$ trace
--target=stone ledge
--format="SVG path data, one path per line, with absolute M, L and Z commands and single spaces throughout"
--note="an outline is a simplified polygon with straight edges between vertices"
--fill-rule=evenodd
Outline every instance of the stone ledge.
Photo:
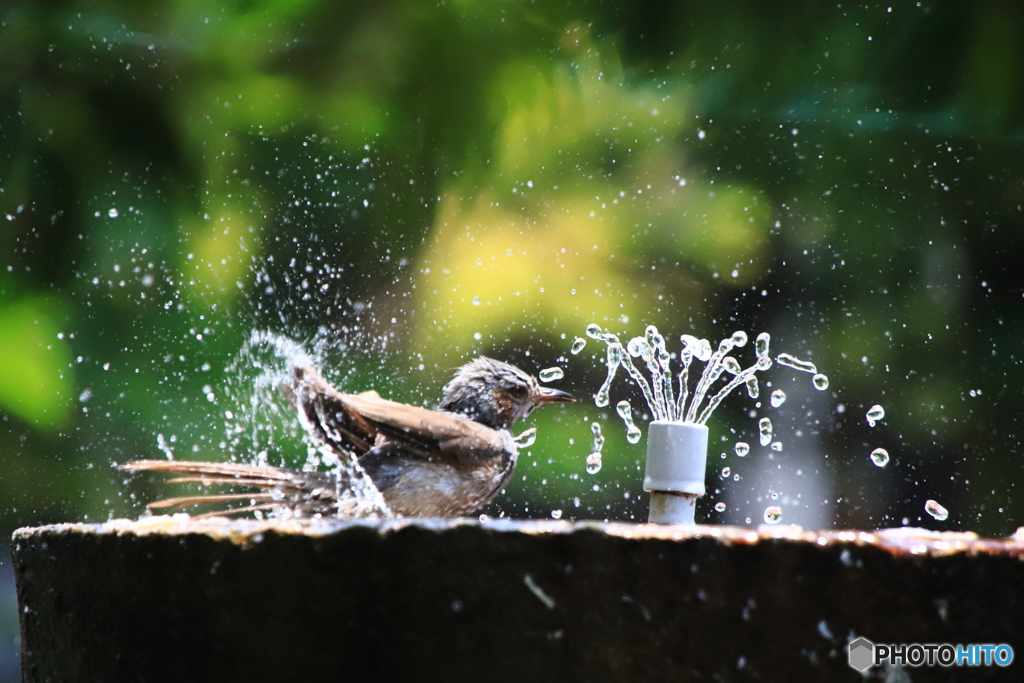
M 18 530 L 14 537 L 25 681 L 174 680 L 524 680 L 859 680 L 846 663 L 846 641 L 860 635 L 877 642 L 1008 643 L 1024 654 L 1024 533 L 1002 540 L 914 529 L 812 532 L 793 527 L 685 527 L 552 521 L 401 520 L 288 522 L 190 518 L 183 515 L 91 525 L 70 524 Z M 952 670 L 917 669 L 914 681 L 948 675 Z M 1009 673 L 974 669 L 971 676 Z

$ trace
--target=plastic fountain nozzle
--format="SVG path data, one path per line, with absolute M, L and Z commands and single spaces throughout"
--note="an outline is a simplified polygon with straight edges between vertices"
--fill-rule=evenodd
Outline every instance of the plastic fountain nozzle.
M 649 424 L 644 489 L 651 494 L 649 517 L 650 523 L 661 523 L 694 524 L 694 517 L 696 500 L 705 493 L 705 478 L 707 454 L 708 428 L 704 425 L 693 423 L 654 421 Z

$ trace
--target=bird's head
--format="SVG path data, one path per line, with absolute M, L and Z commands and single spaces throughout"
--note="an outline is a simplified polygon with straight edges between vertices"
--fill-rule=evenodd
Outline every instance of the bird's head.
M 576 401 L 569 393 L 538 385 L 536 378 L 510 364 L 484 357 L 480 357 L 461 367 L 452 380 L 444 389 L 444 395 L 438 409 L 465 415 L 471 419 L 496 429 L 510 429 L 517 419 L 530 415 L 535 408 L 546 403 Z

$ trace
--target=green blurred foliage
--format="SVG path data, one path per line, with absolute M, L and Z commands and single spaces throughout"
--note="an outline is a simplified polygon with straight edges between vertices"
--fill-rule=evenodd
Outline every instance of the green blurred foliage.
M 77 2 L 13 0 L 0 7 L 0 444 L 2 527 L 139 513 L 156 486 L 125 483 L 110 463 L 159 455 L 158 434 L 182 457 L 223 459 L 248 443 L 224 419 L 248 395 L 238 369 L 239 351 L 253 329 L 270 329 L 308 344 L 339 385 L 430 405 L 454 368 L 478 353 L 502 357 L 533 371 L 558 363 L 568 371 L 560 386 L 588 398 L 604 379 L 603 352 L 593 342 L 577 357 L 567 350 L 591 321 L 627 337 L 656 323 L 676 350 L 682 332 L 717 340 L 737 329 L 772 332 L 773 349 L 812 359 L 833 380 L 827 393 L 792 394 L 785 451 L 734 459 L 732 441 L 755 441 L 752 400 L 737 396 L 712 418 L 712 439 L 741 481 L 712 478 L 700 515 L 714 521 L 757 522 L 769 491 L 815 499 L 829 525 L 938 524 L 923 514 L 924 499 L 938 498 L 953 514 L 941 527 L 1010 534 L 1024 515 L 1017 499 L 1022 285 L 1018 269 L 1024 199 L 1024 13 L 1002 3 L 846 6 L 813 3 L 451 2 Z M 640 487 L 643 445 L 627 445 L 615 412 L 585 401 L 532 417 L 541 432 L 509 490 L 488 514 L 644 519 L 646 499 Z M 298 442 L 276 418 L 279 438 L 251 437 L 277 461 L 297 462 Z M 826 485 L 803 492 L 771 480 L 774 466 L 813 471 Z M 594 419 L 608 435 L 600 474 L 584 474 Z M 643 413 L 638 392 L 620 379 L 611 395 Z M 862 414 L 874 402 L 885 405 L 889 417 L 870 431 Z M 883 471 L 866 454 L 882 444 L 894 458 Z M 803 443 L 819 459 L 791 465 Z M 729 501 L 729 516 L 709 512 L 716 500 Z M 776 368 L 775 385 L 790 387 L 791 378 Z

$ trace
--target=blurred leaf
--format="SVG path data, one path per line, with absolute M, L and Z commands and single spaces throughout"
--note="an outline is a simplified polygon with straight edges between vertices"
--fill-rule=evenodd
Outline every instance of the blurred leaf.
M 40 298 L 22 300 L 6 306 L 0 306 L 0 407 L 47 431 L 57 430 L 67 422 L 71 409 L 69 398 L 73 384 L 68 341 L 58 337 L 59 329 L 53 319 L 61 317 L 55 305 Z

